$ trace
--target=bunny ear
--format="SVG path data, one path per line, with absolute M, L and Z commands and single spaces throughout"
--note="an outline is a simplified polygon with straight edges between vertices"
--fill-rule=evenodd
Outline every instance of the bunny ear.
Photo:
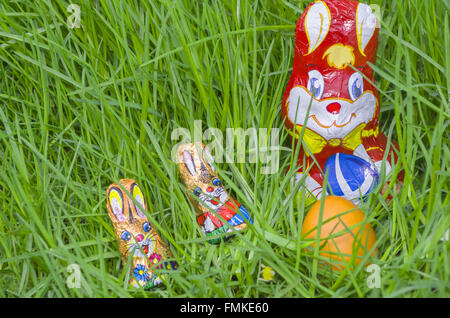
M 360 51 L 363 56 L 365 56 L 364 51 L 371 38 L 373 37 L 377 23 L 377 19 L 370 6 L 365 4 L 359 4 L 357 8 L 356 21 L 356 26 L 358 45 Z
M 108 205 L 110 209 L 110 211 L 120 223 L 124 222 L 125 221 L 124 210 L 124 200 L 122 192 L 118 187 L 111 187 L 108 193 Z
M 186 167 L 189 172 L 193 177 L 196 173 L 195 165 L 191 154 L 189 151 L 185 150 L 183 152 L 183 160 Z
M 204 157 L 206 161 L 213 171 L 215 171 L 215 169 L 212 164 L 214 161 L 213 157 L 212 156 L 208 147 L 206 146 L 203 147 Z
M 306 55 L 311 53 L 318 48 L 325 38 L 328 33 L 330 27 L 331 21 L 331 17 L 329 9 L 326 4 L 322 1 L 316 1 L 310 8 L 306 14 L 305 19 L 304 26 L 307 38 L 309 43 L 309 47 L 308 51 Z
M 133 183 L 131 187 L 131 191 L 130 192 L 134 199 L 145 209 L 146 209 L 146 205 L 144 196 L 139 186 L 135 183 Z M 146 217 L 144 213 L 142 211 L 140 207 L 133 202 L 134 207 L 137 214 L 140 218 L 145 219 Z

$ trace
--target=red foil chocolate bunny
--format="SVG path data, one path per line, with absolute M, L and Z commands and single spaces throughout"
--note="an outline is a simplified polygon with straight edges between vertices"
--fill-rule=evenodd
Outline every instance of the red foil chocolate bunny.
M 382 160 L 386 150 L 387 138 L 379 130 L 379 99 L 377 90 L 373 85 L 373 71 L 367 62 L 375 63 L 378 38 L 377 19 L 369 6 L 352 0 L 325 0 L 312 2 L 305 10 L 296 25 L 295 52 L 292 74 L 284 95 L 282 105 L 282 115 L 288 128 L 297 139 L 301 136 L 302 144 L 298 161 L 297 181 L 306 174 L 304 185 L 315 198 L 321 198 L 324 175 L 328 170 L 328 193 L 344 197 L 355 202 L 363 198 L 377 185 L 381 173 L 389 173 L 391 169 L 391 154 L 387 155 L 387 161 Z

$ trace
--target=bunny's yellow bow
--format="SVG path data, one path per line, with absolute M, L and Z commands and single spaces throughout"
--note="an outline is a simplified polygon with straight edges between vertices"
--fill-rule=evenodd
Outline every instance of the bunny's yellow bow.
M 346 136 L 342 139 L 338 138 L 327 140 L 323 137 L 310 129 L 305 127 L 302 140 L 307 146 L 309 150 L 312 154 L 316 154 L 321 152 L 325 146 L 329 145 L 333 147 L 342 146 L 353 151 L 362 143 L 362 138 L 372 136 L 372 135 L 377 136 L 379 131 L 378 127 L 374 130 L 364 130 L 367 124 L 363 123 L 354 129 Z M 295 138 L 298 139 L 301 134 L 304 126 L 296 125 Z M 289 132 L 292 136 L 292 132 L 290 129 Z

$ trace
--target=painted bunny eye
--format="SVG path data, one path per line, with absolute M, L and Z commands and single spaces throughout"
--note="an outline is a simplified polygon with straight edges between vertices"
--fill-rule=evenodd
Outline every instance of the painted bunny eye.
M 324 83 L 324 79 L 322 75 L 319 71 L 315 70 L 312 70 L 308 72 L 309 77 L 307 87 L 308 91 L 312 94 L 313 97 L 320 100 L 323 94 L 325 85 Z
M 151 226 L 149 222 L 145 222 L 143 225 L 143 228 L 144 232 L 149 232 L 151 230 Z
M 199 196 L 202 191 L 200 187 L 196 187 L 198 188 L 194 189 L 194 195 Z
M 123 231 L 121 235 L 121 239 L 125 241 L 129 241 L 131 238 L 131 234 L 127 231 Z
M 348 84 L 348 88 L 349 94 L 352 100 L 354 101 L 359 98 L 362 94 L 364 90 L 364 87 L 363 78 L 361 74 L 362 73 L 356 72 L 350 76 Z
M 221 185 L 221 181 L 218 179 L 214 179 L 212 182 L 214 186 L 218 186 Z

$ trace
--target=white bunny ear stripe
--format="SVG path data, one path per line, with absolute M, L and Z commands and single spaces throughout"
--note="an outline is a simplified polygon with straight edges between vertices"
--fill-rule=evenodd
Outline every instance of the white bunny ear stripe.
M 213 157 L 212 156 L 208 147 L 206 146 L 204 146 L 203 150 L 205 155 L 204 156 L 204 157 L 213 171 L 215 171 L 215 170 L 212 164 L 214 161 Z
M 377 23 L 377 19 L 370 6 L 365 4 L 359 4 L 357 8 L 356 22 L 356 26 L 358 45 L 359 49 L 363 56 L 365 56 L 364 51 L 367 45 L 374 34 Z
M 186 167 L 189 173 L 193 176 L 194 176 L 196 171 L 194 162 L 192 156 L 189 151 L 185 150 L 183 152 L 183 160 Z
M 323 41 L 328 33 L 330 26 L 331 22 L 331 18 L 329 10 L 326 4 L 322 1 L 318 1 L 311 6 L 311 7 L 306 14 L 305 21 L 305 29 L 309 44 L 309 47 L 307 55 L 311 53 L 318 48 L 318 47 Z
M 125 221 L 125 218 L 123 213 L 124 211 L 124 199 L 122 193 L 120 189 L 116 187 L 112 187 L 108 194 L 108 198 L 111 210 L 111 211 L 118 221 L 121 223 Z

